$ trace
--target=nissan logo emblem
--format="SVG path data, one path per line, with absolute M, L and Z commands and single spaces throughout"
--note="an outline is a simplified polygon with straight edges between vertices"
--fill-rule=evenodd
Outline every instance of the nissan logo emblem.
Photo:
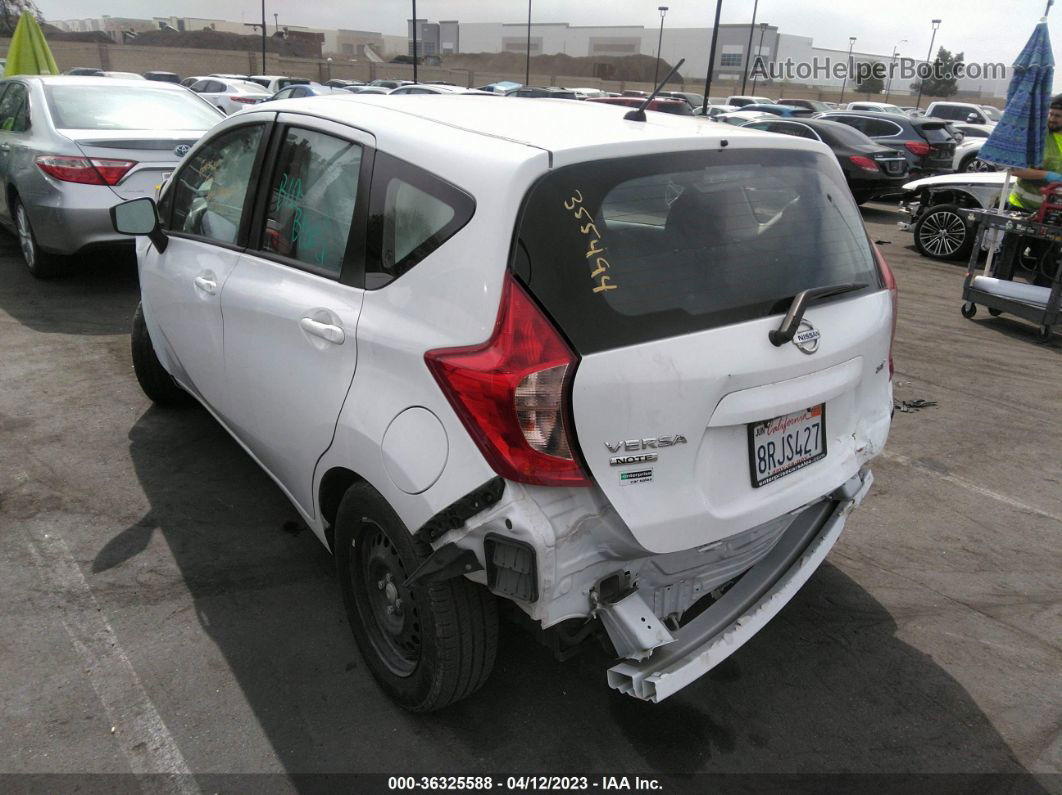
M 187 144 L 178 144 L 173 151 L 175 155 L 179 158 L 183 158 L 190 150 L 191 146 Z
M 821 334 L 808 320 L 802 320 L 793 339 L 793 344 L 802 352 L 809 355 L 815 353 L 819 346 Z

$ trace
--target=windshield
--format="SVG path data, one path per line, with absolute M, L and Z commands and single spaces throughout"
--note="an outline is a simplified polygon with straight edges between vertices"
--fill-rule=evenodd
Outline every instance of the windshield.
M 223 115 L 189 91 L 152 88 L 148 82 L 145 87 L 82 85 L 52 85 L 45 88 L 49 108 L 56 127 L 60 129 L 127 130 L 154 129 L 181 130 L 207 130 L 219 122 Z
M 990 121 L 997 122 L 1002 119 L 1002 115 L 1001 111 L 994 107 L 990 106 L 980 106 L 985 116 L 987 116 Z
M 867 236 L 854 201 L 831 155 L 795 150 L 728 150 L 724 153 L 701 151 L 613 159 L 575 165 L 553 171 L 532 189 L 521 218 L 513 268 L 582 354 L 743 322 L 784 312 L 795 293 L 814 287 L 851 282 L 879 285 Z

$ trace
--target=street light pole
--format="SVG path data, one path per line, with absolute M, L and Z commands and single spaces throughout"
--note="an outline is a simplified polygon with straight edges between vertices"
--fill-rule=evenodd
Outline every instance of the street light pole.
M 658 80 L 658 76 L 662 44 L 662 35 L 665 15 L 668 10 L 668 6 L 661 6 L 657 8 L 660 13 L 660 27 L 658 39 L 658 47 L 656 61 L 654 68 L 654 73 L 653 86 L 656 87 Z
M 275 33 L 279 33 L 278 13 L 274 13 L 275 25 Z
M 412 53 L 413 63 L 413 82 L 418 83 L 417 50 L 417 25 L 416 0 L 412 0 L 412 12 L 413 16 L 412 27 L 413 55 Z
M 262 12 L 262 17 L 261 21 L 262 25 L 262 71 L 263 75 L 267 73 L 267 66 L 266 62 L 267 50 L 267 38 L 266 17 L 265 0 L 262 0 L 261 6 Z
M 702 114 L 707 115 L 707 108 L 713 73 L 716 52 L 717 36 L 720 21 L 722 0 L 717 0 L 709 57 L 709 62 L 707 68 L 704 95 L 702 105 Z
M 526 56 L 525 65 L 525 85 L 529 84 L 531 48 L 531 30 L 532 8 L 532 4 L 531 0 L 528 0 L 528 13 L 527 36 Z
M 908 43 L 908 40 L 901 40 L 895 44 L 890 61 L 890 72 L 886 91 L 885 102 L 888 102 L 891 91 L 891 85 L 896 65 L 896 57 L 898 54 L 898 46 L 902 43 Z
M 758 55 L 762 52 L 764 34 L 768 26 L 768 23 L 760 23 L 760 29 L 761 33 L 757 49 Z M 753 78 L 753 85 L 752 89 L 754 95 L 755 94 L 758 78 L 758 73 Z
M 935 19 L 931 21 L 933 32 L 926 62 L 929 69 L 932 70 L 932 61 L 931 61 L 936 32 L 940 25 L 942 20 Z M 926 78 L 919 79 L 919 89 L 916 104 L 916 108 L 920 108 L 920 103 L 922 96 L 924 84 Z
M 758 8 L 758 0 L 754 1 L 754 11 L 751 24 L 749 29 L 749 33 L 745 63 L 745 68 L 743 74 L 740 94 L 744 95 L 745 91 L 747 78 L 749 73 L 749 67 L 752 59 L 751 54 L 751 49 L 753 36 L 756 23 L 756 19 Z
M 842 83 L 842 87 L 840 97 L 838 101 L 839 106 L 843 104 L 844 95 L 846 86 L 848 73 L 851 69 L 852 63 L 851 54 L 852 56 L 852 50 L 857 37 L 850 37 L 850 47 L 848 53 L 847 67 L 845 71 L 845 75 Z

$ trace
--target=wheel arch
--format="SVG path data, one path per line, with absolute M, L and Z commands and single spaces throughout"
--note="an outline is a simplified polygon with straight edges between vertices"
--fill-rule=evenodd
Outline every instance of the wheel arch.
M 335 466 L 326 471 L 322 477 L 318 489 L 318 502 L 320 515 L 327 545 L 330 551 L 334 552 L 335 521 L 337 516 L 339 506 L 347 490 L 355 484 L 369 481 L 349 468 L 339 466 Z

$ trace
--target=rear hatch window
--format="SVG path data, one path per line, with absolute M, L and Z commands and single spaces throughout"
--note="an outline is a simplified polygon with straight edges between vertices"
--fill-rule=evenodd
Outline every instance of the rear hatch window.
M 795 294 L 808 288 L 852 282 L 866 282 L 866 292 L 881 288 L 862 220 L 832 155 L 788 149 L 734 149 L 720 151 L 686 152 L 589 162 L 559 169 L 543 178 L 530 192 L 520 219 L 513 268 L 580 353 L 587 354 L 747 321 L 784 312 Z
M 949 156 L 954 152 L 955 144 L 955 139 L 949 131 L 947 123 L 943 122 L 928 122 L 920 124 L 915 124 L 915 128 L 932 147 L 936 154 Z

